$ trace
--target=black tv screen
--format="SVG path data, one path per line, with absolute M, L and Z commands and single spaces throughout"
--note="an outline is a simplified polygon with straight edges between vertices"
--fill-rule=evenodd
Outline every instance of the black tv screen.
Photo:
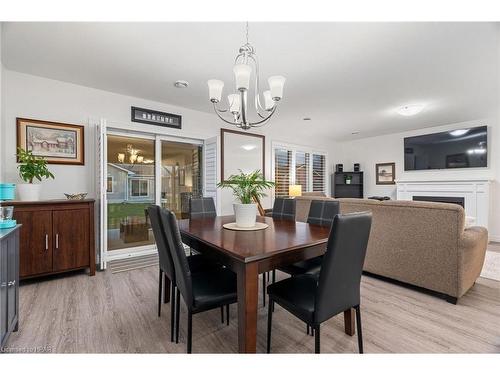
M 468 168 L 487 167 L 487 126 L 480 126 L 471 128 L 455 130 L 405 138 L 404 141 L 404 155 L 405 171 L 416 170 L 442 169 L 455 168 Z

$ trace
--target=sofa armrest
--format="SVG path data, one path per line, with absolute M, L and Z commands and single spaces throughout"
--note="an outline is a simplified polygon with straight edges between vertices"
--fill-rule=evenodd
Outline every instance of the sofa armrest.
M 486 251 L 488 243 L 488 232 L 486 228 L 477 226 L 465 228 L 462 235 L 459 240 L 458 247 L 458 280 L 457 297 L 460 297 L 468 291 L 473 285 L 480 274 L 483 266 Z

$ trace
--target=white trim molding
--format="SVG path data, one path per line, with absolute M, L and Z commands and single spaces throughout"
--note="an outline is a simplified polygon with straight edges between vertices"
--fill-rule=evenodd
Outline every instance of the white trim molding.
M 490 186 L 491 180 L 487 179 L 480 179 L 468 180 L 463 179 L 459 180 L 454 180 L 438 181 L 434 180 L 422 181 L 410 181 L 396 180 L 397 190 L 397 200 L 413 200 L 413 196 L 426 196 L 457 197 L 464 198 L 464 207 L 466 216 L 473 218 L 475 225 L 482 226 L 488 229 L 489 220 L 490 198 Z

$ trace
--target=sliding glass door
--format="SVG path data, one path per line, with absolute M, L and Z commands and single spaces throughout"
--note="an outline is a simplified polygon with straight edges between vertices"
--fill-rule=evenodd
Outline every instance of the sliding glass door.
M 114 251 L 123 249 L 140 247 L 153 244 L 154 240 L 145 213 L 145 207 L 155 203 L 155 139 L 107 134 L 107 187 L 106 191 L 107 203 L 107 251 Z
M 179 219 L 188 217 L 190 197 L 198 197 L 202 195 L 202 165 L 201 161 L 202 155 L 202 146 L 199 144 L 185 143 L 163 140 L 161 143 L 161 206 L 173 211 Z

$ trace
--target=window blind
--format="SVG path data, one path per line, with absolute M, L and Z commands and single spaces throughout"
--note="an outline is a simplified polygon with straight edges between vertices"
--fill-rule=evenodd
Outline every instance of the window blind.
M 325 174 L 326 166 L 325 159 L 325 155 L 317 154 L 313 154 L 312 167 L 312 192 L 322 192 L 326 193 Z
M 279 197 L 282 196 L 288 196 L 288 188 L 291 183 L 291 172 L 292 151 L 284 149 L 278 148 L 275 151 L 274 169 L 275 191 L 275 196 Z

